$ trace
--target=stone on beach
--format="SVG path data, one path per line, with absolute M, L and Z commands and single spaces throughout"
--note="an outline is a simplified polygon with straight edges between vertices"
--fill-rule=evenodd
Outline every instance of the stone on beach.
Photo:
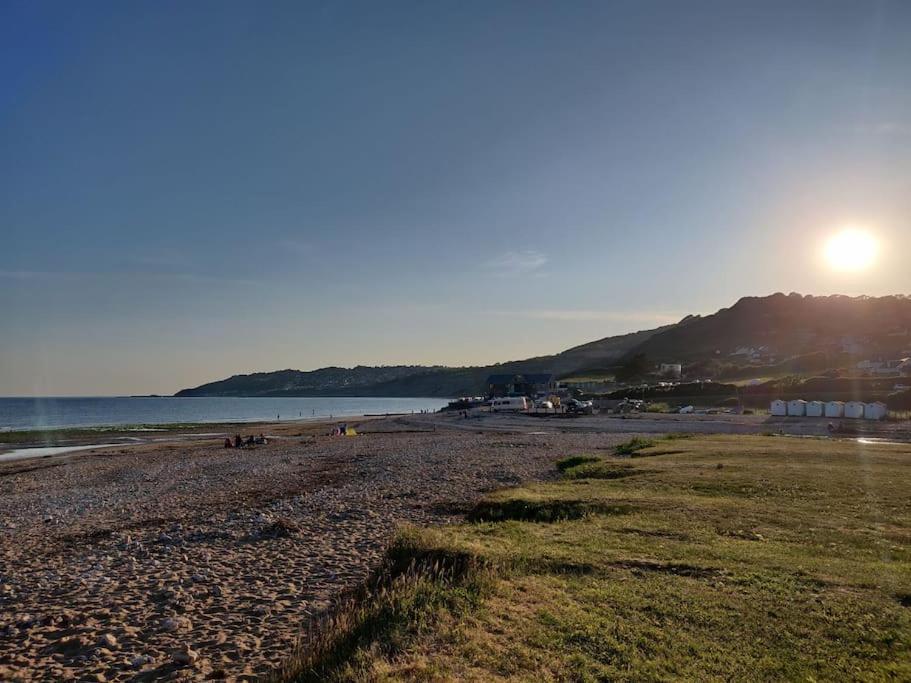
M 187 617 L 170 617 L 162 620 L 161 625 L 162 629 L 167 632 L 188 631 L 192 630 L 192 623 Z
M 148 655 L 137 655 L 130 660 L 130 666 L 135 669 L 139 669 L 150 663 L 154 661 L 152 657 Z
M 118 642 L 115 636 L 109 633 L 106 633 L 101 635 L 99 639 L 99 643 L 103 646 L 110 649 L 114 649 L 118 646 Z
M 199 653 L 190 648 L 187 644 L 185 646 L 172 652 L 172 660 L 179 665 L 193 665 L 199 658 Z

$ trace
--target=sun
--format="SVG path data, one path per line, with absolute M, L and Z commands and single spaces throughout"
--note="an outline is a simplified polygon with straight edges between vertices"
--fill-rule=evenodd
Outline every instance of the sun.
M 846 228 L 830 237 L 826 243 L 824 251 L 826 260 L 834 270 L 857 272 L 866 270 L 872 266 L 876 259 L 879 246 L 876 237 L 866 230 L 855 228 Z

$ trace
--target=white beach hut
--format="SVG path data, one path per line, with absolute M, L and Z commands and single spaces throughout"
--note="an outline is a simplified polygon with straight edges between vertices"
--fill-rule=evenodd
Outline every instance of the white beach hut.
M 806 401 L 802 399 L 793 399 L 788 402 L 787 407 L 787 416 L 804 416 L 806 413 Z
M 844 402 L 840 401 L 828 401 L 825 406 L 825 416 L 839 418 L 844 416 Z
M 863 418 L 865 405 L 863 402 L 857 401 L 850 401 L 845 403 L 844 408 L 844 417 L 849 418 L 858 419 Z
M 813 400 L 806 403 L 806 415 L 809 417 L 822 417 L 825 412 L 825 404 L 821 401 Z
M 887 414 L 887 406 L 881 402 L 872 402 L 864 405 L 864 418 L 872 420 L 881 420 L 885 418 Z
M 770 408 L 770 412 L 772 416 L 787 416 L 787 402 L 780 399 L 776 399 L 771 402 Z

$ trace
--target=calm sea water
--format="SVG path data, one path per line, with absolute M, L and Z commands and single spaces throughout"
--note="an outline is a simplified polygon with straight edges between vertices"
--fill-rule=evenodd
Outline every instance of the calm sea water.
M 273 420 L 290 420 L 319 417 L 418 412 L 422 410 L 437 410 L 447 403 L 445 399 L 423 398 L 368 398 L 346 397 L 260 398 L 89 397 L 85 398 L 68 397 L 63 398 L 0 398 L 0 430 L 52 427 L 82 427 L 199 422 L 247 422 Z

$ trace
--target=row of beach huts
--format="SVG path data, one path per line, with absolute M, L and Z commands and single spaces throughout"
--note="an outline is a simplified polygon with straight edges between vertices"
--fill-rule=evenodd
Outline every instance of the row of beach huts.
M 887 406 L 881 402 L 875 402 L 867 403 L 859 401 L 830 401 L 826 402 L 815 400 L 807 401 L 800 399 L 786 400 L 776 399 L 771 402 L 770 412 L 772 416 L 799 416 L 880 420 L 885 419 L 888 413 Z

